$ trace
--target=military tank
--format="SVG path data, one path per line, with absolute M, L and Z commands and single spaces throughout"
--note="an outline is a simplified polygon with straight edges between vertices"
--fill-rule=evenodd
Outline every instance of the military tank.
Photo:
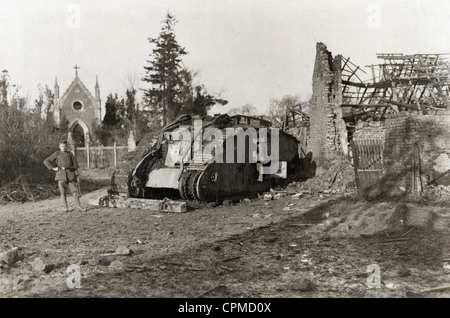
M 256 197 L 258 193 L 266 192 L 275 185 L 286 182 L 288 175 L 295 172 L 299 167 L 298 142 L 296 138 L 281 130 L 273 129 L 269 121 L 256 117 L 241 115 L 230 116 L 226 114 L 212 116 L 192 117 L 188 115 L 181 116 L 164 128 L 160 134 L 156 143 L 132 170 L 127 179 L 127 188 L 128 196 L 134 198 L 162 199 L 166 198 L 212 202 L 220 202 L 226 199 L 237 200 L 246 197 Z M 277 149 L 278 155 L 274 156 Z

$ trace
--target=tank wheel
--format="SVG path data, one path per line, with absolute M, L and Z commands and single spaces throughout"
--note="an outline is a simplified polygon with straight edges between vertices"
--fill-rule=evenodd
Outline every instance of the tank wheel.
M 179 189 L 180 195 L 183 200 L 185 200 L 189 199 L 189 194 L 187 182 L 189 178 L 192 173 L 192 171 L 184 171 L 179 181 Z
M 197 187 L 196 187 L 198 179 L 203 172 L 198 171 L 194 171 L 196 172 L 193 172 L 188 180 L 189 199 L 198 201 L 199 199 L 199 197 L 197 191 Z
M 198 196 L 199 200 L 206 200 L 205 196 L 206 194 L 206 184 L 205 186 L 203 181 L 202 183 L 201 180 L 204 174 L 204 172 L 201 172 L 198 177 L 196 181 L 197 181 L 195 187 L 196 185 L 197 198 Z

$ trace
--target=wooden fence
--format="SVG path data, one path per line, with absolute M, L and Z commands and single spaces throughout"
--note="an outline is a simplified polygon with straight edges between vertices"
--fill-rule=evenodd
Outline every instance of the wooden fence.
M 378 182 L 383 172 L 383 163 L 384 139 L 374 139 L 372 140 L 354 140 L 351 142 L 357 187 L 362 190 Z
M 117 146 L 115 143 L 114 146 L 88 147 L 75 147 L 75 155 L 77 159 L 77 162 L 80 168 L 88 169 L 101 168 L 106 168 L 117 167 L 117 163 L 121 160 L 120 159 L 123 155 L 128 152 L 128 146 Z

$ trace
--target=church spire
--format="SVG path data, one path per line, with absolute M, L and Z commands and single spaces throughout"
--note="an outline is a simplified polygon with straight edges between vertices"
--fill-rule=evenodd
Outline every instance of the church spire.
M 54 92 L 56 100 L 57 99 L 59 99 L 59 86 L 57 82 L 57 77 L 55 77 Z
M 100 87 L 98 83 L 98 75 L 96 75 L 95 92 L 95 98 L 97 101 L 97 118 L 100 122 L 102 120 L 101 111 L 101 102 L 100 91 Z
M 95 98 L 99 100 L 100 98 L 100 88 L 98 82 L 98 75 L 96 75 L 95 91 Z

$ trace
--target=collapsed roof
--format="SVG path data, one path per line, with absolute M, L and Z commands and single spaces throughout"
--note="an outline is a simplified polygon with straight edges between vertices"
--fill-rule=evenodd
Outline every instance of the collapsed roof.
M 368 81 L 362 81 L 362 73 L 367 74 L 364 70 L 352 63 L 349 58 L 342 58 L 342 107 L 346 108 L 344 119 L 349 120 L 354 117 L 362 119 L 369 118 L 376 120 L 383 120 L 386 112 L 417 111 L 425 114 L 431 109 L 450 108 L 449 95 L 449 79 L 450 65 L 446 54 L 416 54 L 412 55 L 396 54 L 383 54 L 376 55 L 383 62 L 377 65 L 368 65 L 372 78 Z

